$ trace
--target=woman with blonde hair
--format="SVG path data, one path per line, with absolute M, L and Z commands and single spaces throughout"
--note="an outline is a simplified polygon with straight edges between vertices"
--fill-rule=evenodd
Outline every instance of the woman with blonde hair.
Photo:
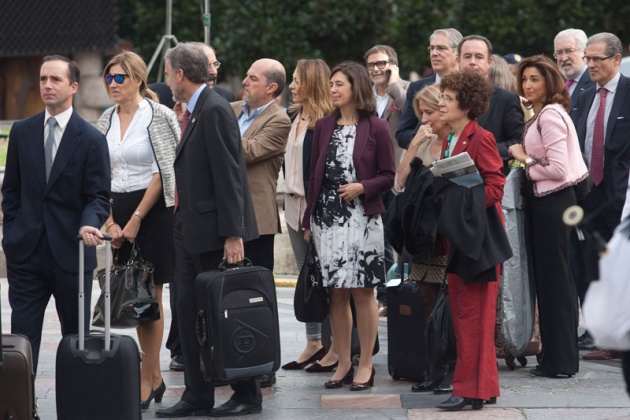
M 112 57 L 102 73 L 110 97 L 117 103 L 105 111 L 98 121 L 97 128 L 106 135 L 110 154 L 111 168 L 111 213 L 105 224 L 105 231 L 112 236 L 111 246 L 118 250 L 118 258 L 123 261 L 129 260 L 135 241 L 140 245 L 143 257 L 154 264 L 155 294 L 160 306 L 160 319 L 137 327 L 138 338 L 143 355 L 141 371 L 141 405 L 143 409 L 148 408 L 152 399 L 160 403 L 166 388 L 161 375 L 159 360 L 164 324 L 162 301 L 162 284 L 173 281 L 174 251 L 172 236 L 175 176 L 173 166 L 176 146 L 180 136 L 180 129 L 174 113 L 166 107 L 157 103 L 157 97 L 147 86 L 147 68 L 141 57 L 129 50 Z
M 301 59 L 297 63 L 289 88 L 292 94 L 293 105 L 289 109 L 292 125 L 285 153 L 284 167 L 285 217 L 289 236 L 299 271 L 304 263 L 308 245 L 303 236 L 303 230 L 300 225 L 306 208 L 306 197 L 308 193 L 311 152 L 315 122 L 333 111 L 333 107 L 329 84 L 330 70 L 327 64 L 321 59 Z M 306 347 L 297 359 L 281 366 L 286 370 L 295 370 L 304 369 L 308 372 L 328 372 L 333 370 L 337 363 L 337 357 L 332 345 L 327 357 L 321 338 L 321 323 L 306 323 Z

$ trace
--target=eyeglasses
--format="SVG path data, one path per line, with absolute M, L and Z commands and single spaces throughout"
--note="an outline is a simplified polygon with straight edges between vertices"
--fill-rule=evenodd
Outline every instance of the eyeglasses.
M 579 49 L 575 48 L 566 48 L 568 49 L 560 50 L 555 50 L 553 55 L 556 59 L 565 55 L 568 56 L 573 53 L 579 51 Z
M 385 68 L 387 64 L 392 63 L 392 60 L 386 60 L 388 61 L 369 62 L 368 61 L 367 66 L 368 70 L 372 70 L 376 67 L 375 66 L 382 70 L 383 69 Z
M 442 102 L 449 103 L 455 100 L 457 98 L 453 98 L 447 95 L 441 94 L 439 96 L 439 101 Z
M 219 69 L 221 65 L 222 64 L 218 61 L 216 61 L 212 63 L 209 63 L 209 67 L 214 67 L 215 69 Z
M 441 45 L 431 45 L 427 47 L 427 51 L 430 53 L 436 50 L 439 52 L 443 52 L 442 53 L 447 51 L 451 48 L 449 46 Z
M 110 84 L 114 81 L 118 84 L 123 84 L 126 77 L 130 76 L 126 74 L 116 74 L 110 75 L 112 74 L 106 74 L 105 76 L 105 80 L 107 84 L 112 85 Z
M 583 61 L 587 64 L 588 64 L 592 61 L 595 63 L 599 63 L 603 62 L 603 61 L 614 57 L 615 56 L 614 54 L 609 56 L 603 57 L 599 57 L 595 56 L 591 57 L 592 56 L 586 56 L 582 57 Z

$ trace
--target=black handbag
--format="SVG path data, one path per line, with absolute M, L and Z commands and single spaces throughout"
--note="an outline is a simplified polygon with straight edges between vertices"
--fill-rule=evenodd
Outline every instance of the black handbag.
M 153 275 L 154 271 L 154 264 L 143 259 L 140 247 L 135 242 L 129 260 L 121 263 L 118 258 L 118 252 L 115 253 L 114 262 L 110 268 L 111 324 L 111 328 L 131 328 L 160 319 L 160 310 L 158 301 L 155 296 L 155 287 Z M 105 290 L 104 286 L 105 274 L 105 269 L 101 269 L 96 273 L 101 289 L 101 293 L 95 306 L 92 325 L 100 327 L 104 326 L 105 307 L 104 298 Z
M 427 319 L 425 329 L 425 341 L 428 361 L 433 365 L 450 363 L 456 360 L 456 342 L 453 327 L 451 307 L 448 294 L 448 287 L 445 280 L 442 282 L 435 306 L 431 313 Z
M 315 246 L 311 240 L 308 246 L 304 263 L 300 271 L 297 281 L 294 298 L 294 311 L 297 320 L 303 322 L 322 322 L 328 314 L 328 308 L 329 304 L 327 291 L 323 285 L 322 280 L 322 276 Z

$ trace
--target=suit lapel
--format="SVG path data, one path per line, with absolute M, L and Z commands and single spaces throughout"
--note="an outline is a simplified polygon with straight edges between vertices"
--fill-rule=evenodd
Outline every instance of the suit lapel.
M 622 75 L 620 78 L 614 100 L 609 117 L 606 131 L 605 140 L 605 144 L 609 144 L 609 140 L 615 126 L 618 117 L 620 116 L 623 105 L 626 103 L 630 84 L 629 80 Z
M 79 122 L 79 117 L 75 110 L 73 111 L 60 142 L 55 157 L 51 170 L 47 187 L 47 189 L 52 185 L 61 174 L 75 152 L 78 148 L 81 140 L 80 136 L 82 132 Z
M 267 116 L 275 113 L 277 105 L 275 103 L 271 103 L 268 107 L 263 110 L 252 122 L 245 132 L 243 134 L 242 138 L 249 138 L 266 124 L 267 120 Z M 241 116 L 243 112 L 241 106 L 241 112 L 237 116 L 237 120 Z
M 394 103 L 393 99 L 390 97 L 386 105 L 385 109 L 381 118 L 386 119 L 384 120 L 389 120 L 390 117 L 392 113 L 393 112 L 392 107 Z
M 362 158 L 368 138 L 369 131 L 370 125 L 370 119 L 368 118 L 366 119 L 361 119 L 357 125 L 356 135 L 354 144 L 353 155 L 353 161 L 356 169 Z
M 581 148 L 583 151 L 585 146 L 586 130 L 587 121 L 589 112 L 594 100 L 597 86 L 596 85 L 584 91 L 584 94 L 580 96 L 579 105 L 581 109 L 577 109 L 578 123 L 576 129 Z
M 182 136 L 181 140 L 178 144 L 176 148 L 176 160 L 179 155 L 185 144 L 195 127 L 201 110 L 204 104 L 207 97 L 210 93 L 210 88 L 205 87 L 201 92 L 195 105 L 195 109 L 193 111 L 191 115 L 185 131 Z
M 469 122 L 464 129 L 460 135 L 456 144 L 453 150 L 452 156 L 460 154 L 467 150 L 470 144 L 470 137 L 472 136 L 479 125 L 477 121 L 473 121 Z

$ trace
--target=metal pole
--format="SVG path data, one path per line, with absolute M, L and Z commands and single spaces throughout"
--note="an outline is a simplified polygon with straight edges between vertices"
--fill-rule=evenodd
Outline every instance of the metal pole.
M 205 4 L 205 8 L 203 17 L 204 33 L 204 42 L 209 45 L 211 37 L 210 38 L 211 32 L 211 23 L 210 4 L 210 0 L 204 0 Z

